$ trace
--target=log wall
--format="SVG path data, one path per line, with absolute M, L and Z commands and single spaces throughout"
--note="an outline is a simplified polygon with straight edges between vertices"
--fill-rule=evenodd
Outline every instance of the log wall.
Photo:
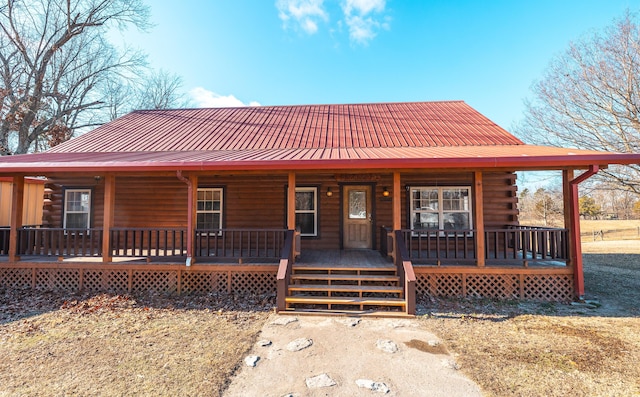
M 223 228 L 286 228 L 286 196 L 287 174 L 273 175 L 243 175 L 199 176 L 199 187 L 223 187 Z M 114 227 L 132 227 L 187 228 L 187 185 L 173 176 L 125 177 L 117 176 L 116 181 L 116 190 Z M 372 240 L 376 247 L 380 239 L 379 233 L 382 226 L 390 227 L 393 221 L 391 196 L 382 197 L 385 186 L 391 192 L 393 185 L 392 173 L 378 174 L 296 174 L 296 186 L 312 186 L 318 188 L 319 211 L 318 237 L 303 238 L 302 249 L 339 249 L 341 242 L 341 192 L 344 185 L 351 184 L 367 184 L 373 187 L 375 201 L 373 209 L 375 222 L 372 226 Z M 515 173 L 484 173 L 484 210 L 485 228 L 500 228 L 517 224 Z M 92 188 L 92 227 L 101 227 L 103 215 L 104 180 L 97 180 L 92 176 L 81 177 L 51 179 L 52 202 L 45 220 L 45 225 L 51 227 L 62 227 L 62 216 L 64 188 Z M 425 173 L 406 173 L 401 175 L 402 228 L 410 228 L 407 212 L 408 202 L 407 186 L 473 186 L 473 173 L 445 173 L 431 174 Z M 334 194 L 330 197 L 325 194 L 329 187 Z

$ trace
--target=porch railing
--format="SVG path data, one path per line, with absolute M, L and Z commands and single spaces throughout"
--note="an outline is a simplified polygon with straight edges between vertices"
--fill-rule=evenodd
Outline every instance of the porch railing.
M 407 245 L 404 239 L 404 233 L 401 231 L 396 231 L 394 252 L 396 253 L 395 260 L 395 264 L 397 268 L 397 273 L 400 277 L 400 281 L 404 289 L 404 297 L 406 304 L 406 312 L 411 315 L 415 314 L 416 309 L 415 305 L 416 299 L 416 278 L 411 259 L 407 249 Z
M 2 227 L 1 229 L 0 227 L 0 255 L 7 255 L 9 254 L 10 238 L 10 228 L 6 227 Z
M 212 230 L 196 230 L 195 239 L 195 256 L 200 257 L 233 258 L 249 258 L 280 259 L 283 253 L 282 251 L 285 239 L 288 232 L 286 229 L 214 229 Z
M 487 264 L 522 263 L 525 267 L 528 263 L 543 262 L 550 262 L 565 263 L 569 260 L 568 237 L 568 229 L 517 226 L 501 229 L 485 229 L 485 250 L 484 255 Z M 473 229 L 443 230 L 430 229 L 426 230 L 405 230 L 401 231 L 409 257 L 413 261 L 419 263 L 431 263 L 439 265 L 446 262 L 460 264 L 473 263 L 477 260 L 476 253 L 476 235 L 477 231 Z
M 291 230 L 286 231 L 286 232 L 277 274 L 276 278 L 277 288 L 277 311 L 286 311 L 286 298 L 289 292 L 290 279 L 294 262 L 295 252 L 294 241 L 295 235 L 295 231 Z
M 60 228 L 41 228 L 27 227 L 19 229 L 18 251 L 19 255 L 34 256 L 58 256 L 93 257 L 102 255 L 102 242 L 103 230 L 98 228 L 84 229 Z
M 569 259 L 568 236 L 568 229 L 559 229 L 539 227 L 516 226 L 505 229 L 486 230 L 485 236 L 486 259 L 494 261 L 509 261 L 518 260 L 524 263 L 546 261 L 552 261 L 565 262 Z
M 463 261 L 472 262 L 476 260 L 475 249 L 474 229 L 449 229 L 445 230 L 431 229 L 410 230 L 404 229 L 401 232 L 410 259 L 421 261 L 434 261 L 438 263 L 445 261 L 454 261 L 458 262 Z
M 186 229 L 178 228 L 113 228 L 110 230 L 111 236 L 111 248 L 113 257 L 161 257 L 186 256 Z

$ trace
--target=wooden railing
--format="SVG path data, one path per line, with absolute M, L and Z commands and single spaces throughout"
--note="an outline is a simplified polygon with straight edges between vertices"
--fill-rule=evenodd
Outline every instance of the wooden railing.
M 286 311 L 286 297 L 288 293 L 292 268 L 294 260 L 294 243 L 295 233 L 292 229 L 285 232 L 285 238 L 278 269 L 276 282 L 277 284 L 277 311 Z
M 90 257 L 102 255 L 102 241 L 103 233 L 102 229 L 95 228 L 87 229 L 55 228 L 39 228 L 27 227 L 19 229 L 19 234 L 18 249 L 19 255 L 34 256 L 81 256 Z
M 0 227 L 0 256 L 8 255 L 9 251 L 10 237 L 10 228 L 6 227 L 2 227 L 1 229 Z
M 395 264 L 397 268 L 397 272 L 400 277 L 400 281 L 404 288 L 404 297 L 406 304 L 406 312 L 410 315 L 414 315 L 416 310 L 416 277 L 406 244 L 404 240 L 404 233 L 401 231 L 396 231 L 395 236 L 395 243 L 394 252 L 396 253 L 395 258 Z
M 195 239 L 195 256 L 200 257 L 233 258 L 239 259 L 246 258 L 280 259 L 283 253 L 282 248 L 288 231 L 285 229 L 216 229 L 214 230 L 196 230 Z
M 518 226 L 501 229 L 485 229 L 485 250 L 483 254 L 487 264 L 499 264 L 519 262 L 525 266 L 529 263 L 546 261 L 567 262 L 569 254 L 568 247 L 568 230 L 537 227 Z M 476 230 L 471 229 L 459 230 L 401 230 L 409 257 L 414 262 L 440 265 L 447 262 L 459 264 L 473 264 L 477 260 L 476 249 Z
M 380 229 L 380 233 L 379 252 L 384 257 L 390 256 L 388 255 L 393 252 L 393 241 L 392 234 L 393 230 L 389 227 L 383 226 Z
M 516 226 L 506 229 L 486 230 L 485 235 L 486 259 L 494 261 L 511 261 L 515 260 L 522 261 L 525 265 L 530 262 L 551 261 L 565 262 L 569 259 L 568 240 L 568 230 L 539 227 Z
M 411 230 L 403 229 L 402 233 L 406 248 L 410 259 L 421 261 L 433 261 L 439 264 L 444 261 L 454 261 L 458 262 L 463 261 L 473 262 L 476 258 L 475 251 L 474 230 L 468 229 L 451 229 L 443 230 L 431 229 Z
M 111 236 L 111 248 L 113 257 L 163 257 L 182 256 L 186 255 L 186 229 L 178 228 L 113 228 L 110 230 Z

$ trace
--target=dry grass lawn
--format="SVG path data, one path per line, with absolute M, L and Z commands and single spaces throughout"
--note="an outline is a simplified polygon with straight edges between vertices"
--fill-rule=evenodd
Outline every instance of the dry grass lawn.
M 0 396 L 60 396 L 65 395 L 98 396 L 158 396 L 162 395 L 213 396 L 221 395 L 230 377 L 254 342 L 268 314 L 265 310 L 217 310 L 228 305 L 214 298 L 190 298 L 169 299 L 158 297 L 133 298 L 128 296 L 106 295 L 71 297 L 54 294 L 5 291 L 0 296 Z M 253 307 L 260 307 L 259 303 L 253 302 Z
M 604 242 L 583 245 L 587 298 L 595 299 L 593 305 L 567 305 L 551 303 L 454 300 L 436 300 L 422 303 L 424 325 L 444 339 L 449 350 L 456 353 L 463 372 L 479 384 L 486 396 L 640 396 L 640 296 L 640 241 Z

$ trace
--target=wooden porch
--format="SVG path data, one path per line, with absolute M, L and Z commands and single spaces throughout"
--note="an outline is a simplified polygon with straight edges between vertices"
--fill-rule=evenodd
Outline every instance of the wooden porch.
M 186 229 L 119 228 L 111 230 L 111 245 L 108 253 L 103 252 L 103 232 L 99 229 L 86 230 L 34 228 L 19 229 L 16 259 L 11 261 L 4 250 L 0 256 L 0 286 L 10 288 L 125 291 L 130 292 L 153 290 L 180 294 L 196 292 L 227 292 L 276 293 L 279 311 L 333 311 L 363 313 L 384 311 L 409 314 L 415 313 L 416 296 L 457 296 L 496 297 L 505 299 L 570 300 L 573 296 L 573 269 L 567 265 L 566 230 L 518 227 L 504 230 L 485 230 L 486 247 L 482 262 L 476 258 L 477 231 L 425 230 L 386 230 L 379 250 L 305 250 L 294 232 L 281 229 L 234 229 L 196 230 L 194 238 L 196 255 L 191 262 L 187 262 Z M 7 240 L 1 246 L 11 246 Z

